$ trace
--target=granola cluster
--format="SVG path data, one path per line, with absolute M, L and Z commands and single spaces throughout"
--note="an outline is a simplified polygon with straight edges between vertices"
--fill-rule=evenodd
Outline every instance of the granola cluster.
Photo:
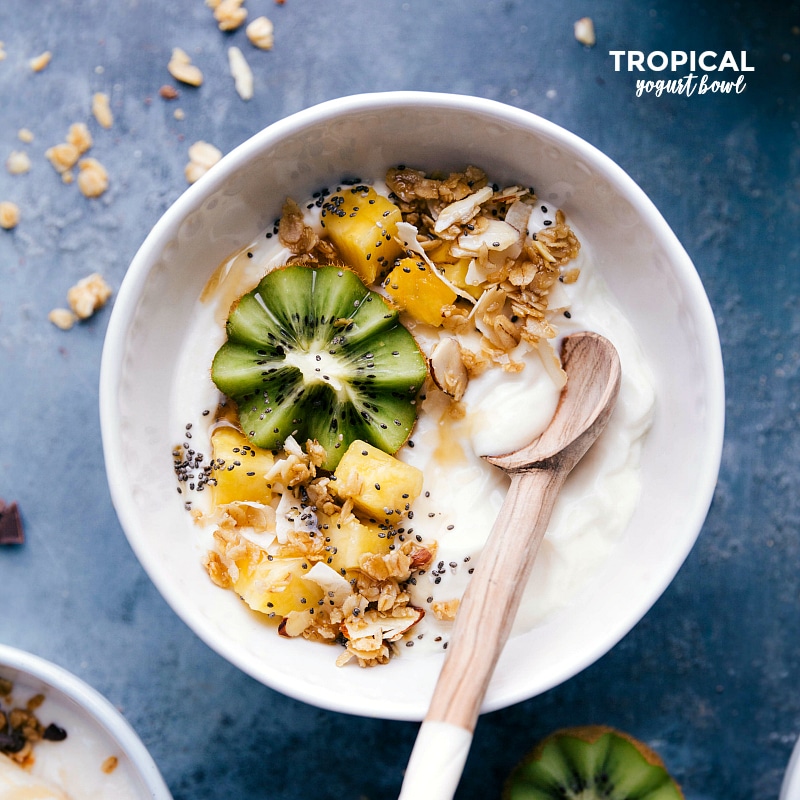
M 323 567 L 319 578 L 315 576 L 314 566 L 331 564 L 335 551 L 330 532 L 357 520 L 352 501 L 332 492 L 333 477 L 320 471 L 326 453 L 318 443 L 309 440 L 303 449 L 291 437 L 266 476 L 278 505 L 233 502 L 217 507 L 207 519 L 195 510 L 195 519 L 214 524 L 214 547 L 203 560 L 210 579 L 221 588 L 234 588 L 243 570 L 252 570 L 265 560 L 276 564 L 281 560 L 300 559 L 305 579 L 322 581 L 325 592 L 323 598 L 302 611 L 293 610 L 283 617 L 266 608 L 267 617 L 279 618 L 278 632 L 285 637 L 301 636 L 311 641 L 341 644 L 345 648 L 335 662 L 341 667 L 354 658 L 363 668 L 387 663 L 391 655 L 391 644 L 400 640 L 424 615 L 423 610 L 412 606 L 407 584 L 413 573 L 431 564 L 436 552 L 435 544 L 422 542 L 405 531 L 402 519 L 380 525 L 385 536 L 393 542 L 388 553 L 363 553 L 357 569 L 337 574 Z M 271 572 L 265 583 L 254 588 L 259 593 L 269 593 L 286 587 L 292 579 L 290 572 Z
M 92 273 L 79 281 L 68 290 L 67 297 L 69 308 L 55 308 L 48 314 L 48 319 L 57 327 L 63 330 L 69 330 L 76 322 L 88 319 L 108 302 L 112 294 L 112 290 L 100 273 Z
M 467 280 L 475 292 L 458 291 L 457 302 L 445 311 L 445 328 L 457 333 L 474 325 L 482 334 L 481 351 L 461 353 L 468 371 L 473 375 L 494 363 L 509 371 L 519 371 L 523 365 L 512 353 L 522 341 L 546 351 L 553 350 L 546 344 L 558 334 L 549 317 L 549 295 L 556 282 L 570 283 L 578 278 L 578 269 L 564 269 L 578 254 L 581 244 L 558 208 L 539 230 L 529 230 L 530 213 L 539 203 L 533 189 L 516 185 L 504 188 L 489 186 L 486 174 L 478 167 L 468 166 L 464 171 L 438 176 L 407 167 L 390 168 L 385 180 L 392 193 L 391 199 L 400 207 L 404 221 L 414 226 L 419 250 L 409 249 L 408 256 L 435 254 L 437 259 L 468 259 L 470 263 Z
M 44 695 L 36 694 L 29 699 L 24 706 L 16 706 L 11 701 L 13 686 L 12 681 L 0 677 L 0 752 L 24 768 L 30 768 L 35 760 L 34 749 L 36 744 L 43 740 L 60 741 L 67 737 L 66 731 L 53 723 L 44 726 L 35 713 L 44 701 Z
M 65 141 L 49 148 L 44 154 L 65 183 L 72 183 L 75 179 L 73 168 L 77 165 L 78 169 L 77 184 L 85 197 L 94 198 L 101 196 L 108 188 L 109 183 L 107 171 L 98 160 L 90 157 L 80 158 L 93 146 L 93 139 L 85 122 L 71 124 Z

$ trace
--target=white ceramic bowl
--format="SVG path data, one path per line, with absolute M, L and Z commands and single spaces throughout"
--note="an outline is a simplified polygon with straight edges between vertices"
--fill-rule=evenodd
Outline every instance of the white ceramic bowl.
M 783 780 L 780 793 L 779 800 L 800 800 L 800 737 L 794 747 Z
M 115 707 L 94 689 L 71 673 L 48 661 L 19 649 L 0 644 L 0 677 L 13 682 L 13 703 L 22 706 L 36 694 L 44 694 L 45 700 L 36 712 L 42 724 L 56 723 L 67 731 L 67 738 L 60 742 L 40 742 L 34 749 L 36 760 L 34 771 L 39 777 L 58 783 L 72 797 L 93 798 L 114 797 L 120 800 L 171 800 L 171 795 L 148 751 L 129 724 Z M 108 756 L 117 756 L 117 766 L 110 774 L 102 773 L 101 765 Z
M 224 258 L 252 240 L 277 217 L 285 196 L 301 199 L 345 176 L 381 177 L 387 167 L 401 162 L 428 169 L 455 169 L 475 163 L 496 180 L 534 185 L 540 197 L 560 203 L 591 251 L 624 313 L 634 325 L 654 375 L 658 400 L 654 422 L 642 452 L 642 498 L 627 530 L 601 572 L 576 602 L 527 634 L 512 638 L 503 652 L 483 707 L 490 711 L 541 693 L 579 672 L 609 650 L 640 619 L 669 584 L 694 543 L 707 513 L 718 473 L 723 432 L 724 388 L 718 335 L 708 300 L 690 259 L 656 208 L 623 170 L 582 139 L 535 115 L 492 101 L 456 95 L 402 92 L 354 96 L 327 102 L 272 124 L 229 154 L 165 212 L 136 255 L 116 299 L 103 354 L 100 400 L 104 450 L 112 498 L 132 547 L 168 603 L 205 642 L 251 676 L 296 698 L 335 710 L 384 718 L 419 719 L 423 716 L 441 663 L 439 657 L 398 660 L 378 669 L 336 668 L 332 657 L 305 642 L 280 640 L 251 620 L 237 598 L 214 587 L 200 568 L 175 491 L 170 450 L 176 432 L 168 429 L 170 385 L 189 314 L 210 274 Z

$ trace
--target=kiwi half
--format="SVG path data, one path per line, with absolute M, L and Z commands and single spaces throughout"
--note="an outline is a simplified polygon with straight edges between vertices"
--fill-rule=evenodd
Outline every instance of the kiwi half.
M 300 441 L 316 439 L 327 451 L 326 469 L 333 470 L 351 442 L 360 438 L 391 454 L 407 440 L 417 416 L 416 397 L 427 374 L 427 363 L 412 335 L 400 322 L 398 314 L 380 295 L 368 289 L 354 272 L 344 267 L 301 263 L 277 269 L 266 275 L 255 289 L 241 297 L 233 308 L 227 322 L 227 340 L 213 359 L 211 375 L 218 388 L 237 403 L 241 427 L 253 443 L 265 449 L 280 448 L 290 434 Z
M 648 747 L 627 734 L 605 726 L 588 726 L 557 731 L 546 738 L 513 770 L 504 787 L 503 800 L 683 800 L 684 796 L 677 784 L 669 775 L 660 757 Z

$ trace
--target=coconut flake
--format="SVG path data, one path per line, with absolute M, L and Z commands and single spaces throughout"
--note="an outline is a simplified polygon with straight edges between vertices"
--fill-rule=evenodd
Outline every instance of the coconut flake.
M 482 218 L 480 223 L 474 232 L 465 233 L 458 238 L 458 247 L 473 255 L 480 251 L 482 246 L 486 246 L 489 250 L 504 251 L 516 244 L 519 244 L 521 235 L 519 230 L 505 221 Z
M 284 544 L 288 542 L 290 533 L 296 532 L 317 533 L 318 527 L 316 514 L 308 507 L 304 507 L 301 503 L 292 496 L 291 492 L 287 491 L 282 494 L 276 510 L 276 537 L 279 543 Z
M 231 46 L 228 51 L 229 68 L 235 84 L 235 88 L 241 99 L 246 101 L 252 99 L 254 91 L 254 79 L 252 71 L 241 50 L 235 46 Z
M 563 311 L 571 306 L 571 300 L 569 295 L 561 281 L 555 281 L 550 288 L 547 295 L 548 311 Z
M 510 205 L 505 217 L 505 222 L 512 226 L 523 235 L 526 233 L 531 211 L 530 206 L 518 200 Z
M 478 214 L 481 205 L 493 197 L 493 190 L 489 185 L 478 191 L 447 206 L 441 210 L 434 226 L 434 233 L 441 234 L 453 225 L 466 223 Z
M 562 390 L 567 381 L 567 373 L 562 369 L 561 361 L 551 341 L 544 338 L 539 338 L 537 348 L 538 352 L 546 371 L 553 381 L 557 389 Z
M 373 614 L 370 619 L 360 618 L 357 622 L 346 621 L 343 626 L 349 639 L 356 640 L 371 637 L 378 637 L 390 642 L 398 639 L 424 616 L 424 610 L 411 606 L 400 609 L 396 609 L 392 612 L 392 616 L 380 616 Z
M 351 594 L 352 588 L 348 580 L 328 565 L 322 562 L 317 562 L 308 572 L 304 577 L 320 586 L 333 601 L 336 606 L 341 606 L 347 597 Z

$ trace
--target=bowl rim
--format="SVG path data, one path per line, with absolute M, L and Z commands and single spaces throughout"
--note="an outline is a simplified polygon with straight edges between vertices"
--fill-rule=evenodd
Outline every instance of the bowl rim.
M 42 657 L 9 645 L 0 644 L 0 669 L 12 669 L 41 682 L 75 703 L 83 711 L 119 745 L 154 800 L 172 800 L 172 796 L 153 758 L 133 728 L 118 709 L 103 695 L 87 683 L 64 668 Z
M 779 800 L 800 800 L 800 738 L 799 736 L 794 745 L 785 771 L 780 790 Z
M 406 90 L 355 94 L 324 101 L 273 122 L 234 148 L 209 172 L 183 192 L 159 218 L 133 258 L 117 294 L 108 325 L 101 359 L 99 400 L 102 443 L 111 498 L 128 542 L 150 577 L 154 558 L 134 533 L 138 527 L 134 503 L 124 490 L 124 466 L 113 456 L 122 446 L 116 397 L 122 374 L 122 360 L 116 356 L 122 352 L 126 333 L 134 317 L 139 298 L 158 253 L 180 221 L 201 206 L 204 198 L 214 193 L 255 154 L 288 137 L 325 122 L 364 111 L 387 111 L 409 106 L 439 108 L 497 119 L 537 134 L 557 139 L 561 145 L 586 159 L 625 198 L 629 200 L 669 252 L 671 266 L 680 276 L 697 329 L 700 362 L 706 367 L 708 421 L 705 448 L 695 494 L 687 500 L 686 523 L 692 530 L 667 566 L 663 565 L 635 610 L 620 616 L 610 628 L 603 644 L 586 651 L 582 658 L 573 658 L 558 680 L 541 681 L 539 687 L 508 689 L 485 701 L 483 712 L 502 708 L 540 694 L 570 679 L 606 654 L 640 621 L 669 586 L 695 544 L 711 505 L 721 463 L 725 423 L 724 369 L 719 335 L 711 306 L 695 266 L 668 223 L 641 187 L 615 161 L 578 135 L 535 113 L 494 100 L 463 94 Z M 251 677 L 295 699 L 330 710 L 371 717 L 387 717 L 371 709 L 372 700 L 355 705 L 335 697 L 323 698 L 300 680 L 267 679 L 264 668 L 256 669 L 244 659 L 225 651 L 216 634 L 197 624 L 175 584 L 157 585 L 158 590 L 172 608 L 202 641 Z M 413 709 L 392 714 L 390 718 L 416 720 L 422 717 Z

